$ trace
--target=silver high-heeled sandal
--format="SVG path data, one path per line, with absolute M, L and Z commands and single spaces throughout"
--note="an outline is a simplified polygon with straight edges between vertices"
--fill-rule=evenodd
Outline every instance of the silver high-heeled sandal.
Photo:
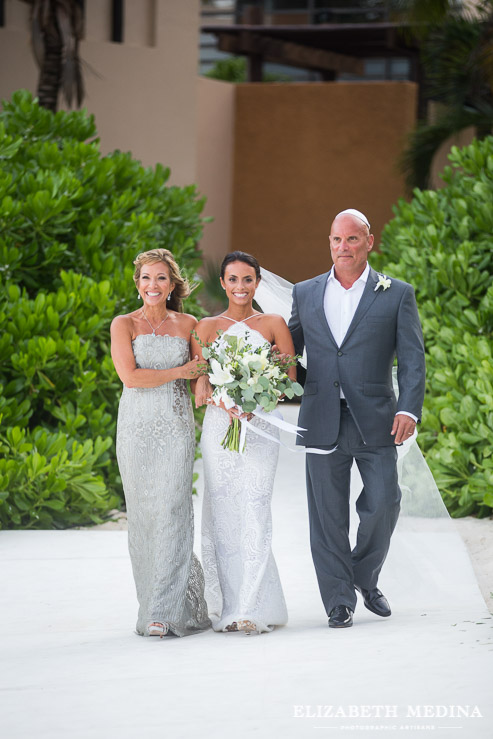
M 256 624 L 249 620 L 245 619 L 237 621 L 238 630 L 243 632 L 247 635 L 255 634 L 259 636 L 260 632 L 257 628 Z
M 169 628 L 167 624 L 163 624 L 158 622 L 152 622 L 148 628 L 148 632 L 149 636 L 158 636 L 162 638 L 168 634 Z

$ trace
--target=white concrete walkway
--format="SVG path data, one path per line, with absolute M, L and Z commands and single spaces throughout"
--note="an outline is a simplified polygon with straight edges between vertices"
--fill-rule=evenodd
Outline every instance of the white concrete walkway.
M 0 532 L 0 738 L 5 739 L 150 739 L 210 737 L 214 739 L 401 736 L 412 731 L 433 732 L 440 737 L 489 738 L 493 737 L 493 621 L 480 594 L 465 547 L 453 529 L 444 533 L 396 533 L 380 584 L 394 611 L 389 620 L 376 617 L 359 604 L 351 630 L 329 630 L 318 592 L 309 550 L 304 482 L 304 456 L 282 451 L 274 498 L 274 548 L 291 617 L 288 626 L 260 636 L 206 633 L 186 638 L 143 639 L 133 633 L 137 610 L 125 532 L 83 531 Z M 199 519 L 200 499 L 195 510 Z

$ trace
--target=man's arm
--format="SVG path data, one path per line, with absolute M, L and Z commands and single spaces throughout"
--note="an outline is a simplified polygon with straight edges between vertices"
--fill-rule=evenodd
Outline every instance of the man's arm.
M 413 288 L 409 285 L 404 292 L 399 306 L 396 335 L 396 350 L 398 365 L 398 379 L 399 391 L 398 408 L 394 420 L 391 432 L 397 445 L 411 438 L 414 433 L 416 424 L 420 420 L 425 388 L 425 369 L 423 337 Z
M 409 286 L 403 294 L 398 311 L 396 337 L 396 350 L 398 366 L 397 376 L 399 389 L 399 394 L 397 412 L 403 412 L 413 415 L 420 420 L 425 390 L 425 355 L 422 331 L 413 288 Z

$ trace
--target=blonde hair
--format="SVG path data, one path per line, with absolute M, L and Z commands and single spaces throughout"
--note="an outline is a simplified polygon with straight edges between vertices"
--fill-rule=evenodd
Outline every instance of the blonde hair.
M 179 267 L 170 251 L 164 248 L 157 248 L 138 254 L 133 263 L 135 267 L 133 278 L 137 288 L 141 273 L 142 267 L 147 264 L 152 264 L 162 262 L 166 264 L 169 270 L 170 280 L 174 288 L 171 293 L 168 305 L 173 310 L 182 312 L 182 300 L 190 295 L 191 289 L 187 279 L 182 276 Z

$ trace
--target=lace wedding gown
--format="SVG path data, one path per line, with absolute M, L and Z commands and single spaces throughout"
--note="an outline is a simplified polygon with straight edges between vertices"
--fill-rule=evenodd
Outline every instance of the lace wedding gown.
M 258 631 L 271 631 L 274 626 L 287 624 L 287 611 L 276 564 L 271 550 L 272 532 L 271 499 L 279 451 L 279 445 L 248 430 L 244 454 L 226 450 L 221 445 L 229 424 L 228 414 L 217 406 L 208 406 L 204 420 L 201 444 L 203 457 L 205 486 L 202 519 L 202 558 L 206 583 L 206 597 L 214 631 L 225 631 L 234 622 L 245 620 L 254 623 Z M 268 344 L 260 333 L 238 321 L 224 333 L 245 336 L 254 348 Z M 273 436 L 278 437 L 278 431 L 264 420 L 255 417 L 251 423 Z
M 129 549 L 140 609 L 136 628 L 138 634 L 148 636 L 148 626 L 154 622 L 167 624 L 171 632 L 178 636 L 185 636 L 210 627 L 204 595 L 204 580 L 201 565 L 192 550 L 193 533 L 192 481 L 195 441 L 193 412 L 185 380 L 180 379 L 154 388 L 124 388 L 119 407 L 117 430 L 117 456 L 127 507 Z M 168 369 L 182 365 L 189 360 L 189 347 L 186 339 L 177 336 L 144 334 L 136 337 L 132 344 L 137 368 Z

